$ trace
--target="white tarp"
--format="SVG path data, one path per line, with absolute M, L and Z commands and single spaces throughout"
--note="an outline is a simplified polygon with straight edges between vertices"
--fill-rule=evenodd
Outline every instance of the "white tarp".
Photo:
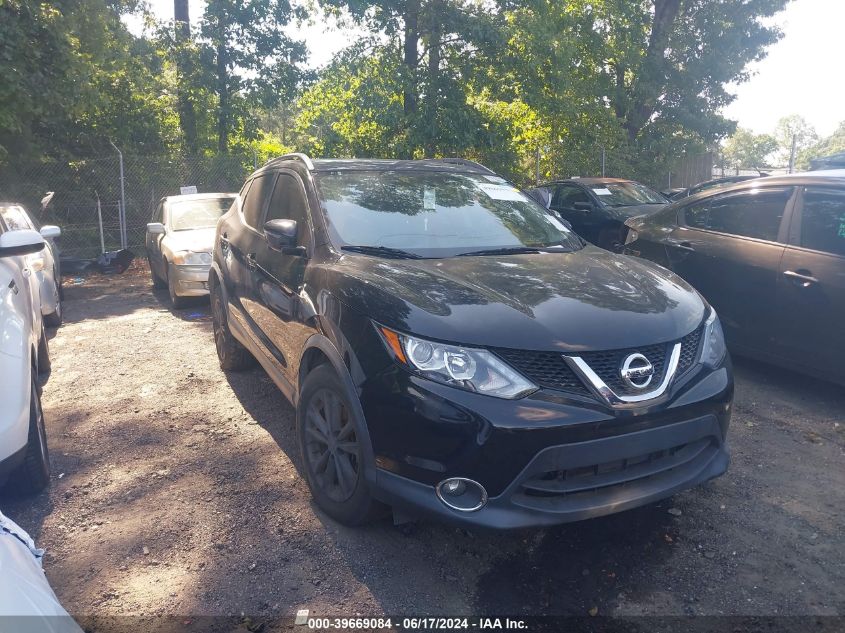
M 62 607 L 47 580 L 42 568 L 43 550 L 38 549 L 28 534 L 15 523 L 0 512 L 0 633 L 39 631 L 47 633 L 83 633 L 80 628 Z

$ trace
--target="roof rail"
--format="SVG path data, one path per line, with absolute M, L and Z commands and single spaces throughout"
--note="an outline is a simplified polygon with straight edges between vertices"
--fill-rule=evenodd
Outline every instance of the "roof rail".
M 308 155 L 299 152 L 295 152 L 268 159 L 265 165 L 275 161 L 286 160 L 298 160 L 304 163 L 307 169 L 312 170 L 314 169 L 314 164 Z
M 480 170 L 492 175 L 497 175 L 494 171 L 483 165 L 474 161 L 467 159 L 455 157 L 443 158 L 436 160 L 447 163 L 452 164 L 469 166 Z

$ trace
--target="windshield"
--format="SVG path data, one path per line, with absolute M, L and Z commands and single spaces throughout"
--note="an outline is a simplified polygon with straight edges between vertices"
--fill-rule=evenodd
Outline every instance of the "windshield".
M 601 184 L 589 185 L 592 191 L 605 206 L 616 207 L 631 206 L 649 204 L 667 204 L 667 199 L 660 194 L 646 186 L 635 182 L 610 182 Z
M 493 176 L 422 171 L 407 172 L 371 171 L 343 171 L 318 175 L 316 179 L 334 241 L 341 245 L 384 247 L 401 250 L 425 257 L 446 257 L 476 251 L 517 248 L 552 248 L 560 250 L 576 250 L 582 247 L 579 238 L 532 200 L 501 178 Z
M 217 198 L 171 201 L 169 205 L 169 224 L 171 229 L 176 231 L 215 227 L 218 220 L 230 207 L 233 202 L 233 196 L 223 198 Z

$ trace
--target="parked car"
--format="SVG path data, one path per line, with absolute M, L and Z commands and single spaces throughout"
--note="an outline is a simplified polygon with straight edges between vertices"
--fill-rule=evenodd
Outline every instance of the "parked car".
M 570 224 L 576 232 L 591 243 L 611 251 L 618 252 L 622 249 L 625 235 L 624 221 L 631 217 L 656 212 L 669 203 L 666 198 L 644 185 L 633 181 L 614 178 L 579 178 L 552 182 L 539 186 L 530 192 L 531 197 L 538 201 L 547 200 L 546 207 Z
M 38 232 L 28 229 L 8 230 L 3 224 L 0 228 L 0 346 L 0 460 L 0 485 L 6 484 L 13 492 L 33 493 L 43 489 L 49 482 L 50 468 L 44 417 L 41 409 L 39 375 L 48 372 L 50 367 L 48 344 L 43 326 L 38 289 L 33 281 L 32 256 L 45 249 L 45 241 Z
M 29 256 L 28 268 L 33 271 L 40 297 L 40 307 L 46 326 L 57 327 L 62 324 L 62 283 L 59 253 L 55 241 L 61 234 L 61 230 L 58 226 L 46 225 L 39 227 L 37 223 L 22 205 L 14 203 L 0 203 L 0 222 L 6 230 L 38 230 L 46 243 L 44 248 Z
M 626 253 L 643 257 L 671 269 L 698 289 L 721 314 L 729 344 L 735 352 L 755 357 L 830 380 L 845 382 L 845 332 L 841 326 L 845 319 L 845 170 L 812 172 L 760 179 L 707 192 L 681 201 L 652 216 L 629 220 Z
M 33 540 L 21 527 L 0 512 L 0 597 L 0 618 L 4 623 L 4 630 L 26 633 L 83 633 L 81 629 L 61 605 L 45 576 L 42 566 L 44 551 L 37 548 Z
M 460 524 L 504 528 L 554 524 L 617 512 L 657 500 L 722 474 L 729 464 L 726 442 L 733 392 L 731 367 L 715 312 L 682 279 L 649 263 L 588 246 L 557 219 L 492 171 L 466 160 L 314 160 L 298 153 L 272 160 L 249 177 L 234 205 L 219 221 L 209 282 L 215 343 L 223 370 L 244 369 L 256 358 L 296 409 L 297 434 L 303 472 L 318 507 L 340 522 L 357 525 L 376 514 L 381 501 L 393 507 L 397 517 L 426 514 Z
M 163 197 L 152 214 L 151 222 L 147 225 L 145 245 L 153 285 L 157 288 L 167 288 L 174 308 L 183 307 L 184 298 L 208 295 L 208 277 L 215 226 L 220 217 L 229 209 L 236 195 L 232 193 L 205 193 Z
M 715 188 L 768 176 L 768 174 L 762 172 L 758 175 L 739 175 L 722 177 L 705 181 L 691 187 L 674 190 L 672 194 L 667 196 L 670 200 L 675 201 Z

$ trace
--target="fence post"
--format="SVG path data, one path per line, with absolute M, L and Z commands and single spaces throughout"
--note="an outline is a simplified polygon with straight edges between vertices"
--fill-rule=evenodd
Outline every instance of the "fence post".
M 601 176 L 605 178 L 605 147 L 601 145 Z
M 97 204 L 98 220 L 100 237 L 101 249 L 101 253 L 104 254 L 105 252 L 104 234 L 102 217 L 101 208 L 101 201 L 99 195 L 97 191 L 94 192 L 97 197 Z
M 112 141 L 109 141 L 112 146 L 117 152 L 119 157 L 120 179 L 121 199 L 120 203 L 119 216 L 121 240 L 121 248 L 124 249 L 127 247 L 126 217 L 125 198 L 124 165 L 123 154 Z

